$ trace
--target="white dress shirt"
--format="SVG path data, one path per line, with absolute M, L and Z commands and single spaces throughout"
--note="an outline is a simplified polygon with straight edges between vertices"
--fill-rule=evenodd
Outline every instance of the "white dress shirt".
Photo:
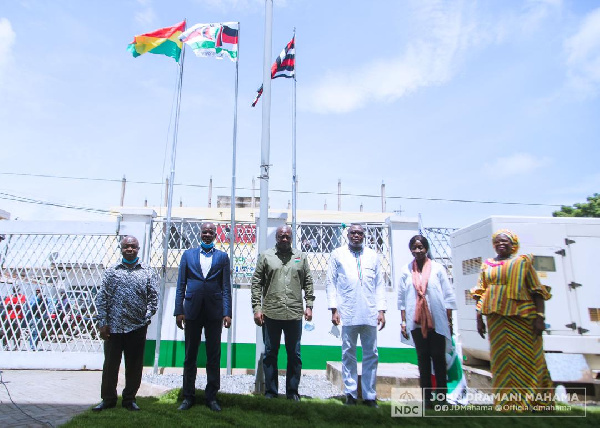
M 208 252 L 201 248 L 200 249 L 200 263 L 203 276 L 206 278 L 209 272 L 212 265 L 212 257 L 214 253 L 214 248 L 210 249 Z

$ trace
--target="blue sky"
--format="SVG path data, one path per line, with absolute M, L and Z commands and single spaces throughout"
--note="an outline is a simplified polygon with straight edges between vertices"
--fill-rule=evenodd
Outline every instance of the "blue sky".
M 337 182 L 341 179 L 343 193 L 377 196 L 385 181 L 388 211 L 399 210 L 406 216 L 422 215 L 425 226 L 463 227 L 491 215 L 550 215 L 555 205 L 575 203 L 600 190 L 598 135 L 600 130 L 600 2 L 579 0 L 435 1 L 409 0 L 285 0 L 274 2 L 272 61 L 297 30 L 297 133 L 299 190 L 314 193 L 298 195 L 299 209 L 337 209 Z M 132 182 L 161 182 L 168 174 L 171 111 L 178 66 L 168 57 L 146 54 L 134 59 L 126 49 L 134 36 L 186 20 L 189 26 L 201 22 L 240 21 L 237 186 L 250 190 L 253 177 L 259 176 L 262 107 L 249 107 L 262 78 L 265 3 L 261 0 L 105 0 L 0 0 L 0 208 L 21 219 L 104 218 L 72 210 L 20 203 L 6 199 L 6 194 L 57 203 L 105 209 L 119 204 L 121 177 L 127 176 L 126 206 L 160 205 L 165 186 Z M 175 205 L 206 207 L 208 178 L 213 177 L 214 195 L 230 194 L 235 65 L 231 61 L 197 58 L 188 49 L 185 64 L 176 175 Z M 272 80 L 271 153 L 271 189 L 291 190 L 291 79 Z M 343 196 L 342 210 L 381 211 L 381 201 L 377 197 Z M 433 202 L 426 198 L 538 203 L 544 206 Z M 290 193 L 271 192 L 271 209 L 286 209 Z M 30 175 L 65 176 L 116 181 L 71 180 Z M 240 189 L 238 195 L 250 196 L 251 191 Z

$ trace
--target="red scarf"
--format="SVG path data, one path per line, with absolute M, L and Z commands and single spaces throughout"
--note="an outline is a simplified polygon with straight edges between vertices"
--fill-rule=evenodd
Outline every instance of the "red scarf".
M 420 276 L 417 267 L 416 258 L 412 263 L 412 281 L 417 294 L 416 308 L 414 322 L 421 325 L 421 331 L 424 338 L 427 338 L 428 329 L 429 330 L 434 328 L 434 322 L 425 297 L 429 278 L 431 271 L 431 262 L 429 258 L 426 258 Z

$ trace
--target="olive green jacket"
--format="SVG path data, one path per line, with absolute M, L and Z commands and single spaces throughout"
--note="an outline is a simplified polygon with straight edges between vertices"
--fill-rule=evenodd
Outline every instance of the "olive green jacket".
M 267 250 L 260 254 L 252 280 L 251 293 L 251 301 L 254 313 L 261 312 L 268 318 L 280 320 L 297 320 L 302 319 L 304 308 L 302 300 L 302 290 L 304 290 L 304 298 L 307 307 L 312 309 L 314 298 L 313 282 L 306 254 L 296 249 L 288 253 L 281 253 L 276 247 Z

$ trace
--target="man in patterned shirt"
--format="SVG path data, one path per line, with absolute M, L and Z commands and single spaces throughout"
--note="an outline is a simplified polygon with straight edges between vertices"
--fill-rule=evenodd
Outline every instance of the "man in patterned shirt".
M 158 306 L 158 275 L 150 266 L 140 262 L 138 257 L 139 243 L 134 236 L 125 236 L 121 242 L 122 262 L 107 269 L 104 273 L 101 286 L 96 297 L 96 304 L 100 337 L 104 340 L 104 351 L 105 359 L 103 367 L 101 390 L 102 402 L 91 410 L 98 411 L 115 407 L 117 400 L 117 382 L 122 353 L 125 355 L 125 387 L 122 393 L 122 407 L 132 411 L 140 410 L 135 401 L 136 395 L 141 383 L 144 351 L 147 327 Z

